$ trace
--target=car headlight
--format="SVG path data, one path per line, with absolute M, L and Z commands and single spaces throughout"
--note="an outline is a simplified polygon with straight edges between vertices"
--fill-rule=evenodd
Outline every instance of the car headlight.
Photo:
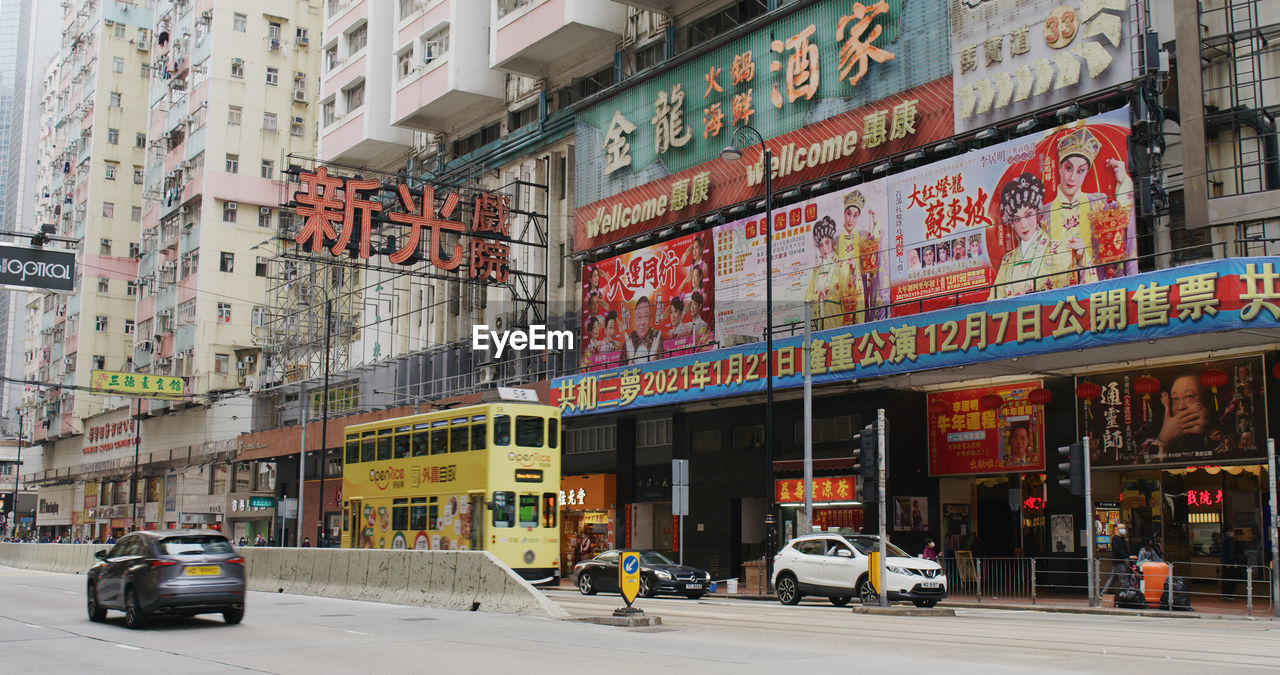
M 672 575 L 666 571 L 660 570 L 656 570 L 655 574 L 659 579 L 668 580 L 672 579 Z
M 709 581 L 711 580 L 711 576 L 709 572 L 704 572 L 704 580 Z
M 910 572 L 906 569 L 901 567 L 893 566 L 886 566 L 886 569 L 888 572 L 902 575 L 910 575 Z

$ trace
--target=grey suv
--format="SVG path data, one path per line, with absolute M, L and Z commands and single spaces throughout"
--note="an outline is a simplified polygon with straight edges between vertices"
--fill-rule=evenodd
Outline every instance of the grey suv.
M 124 610 L 129 628 L 142 628 L 154 615 L 187 616 L 205 613 L 221 613 L 228 624 L 237 624 L 243 619 L 245 596 L 244 560 L 220 532 L 208 530 L 161 530 L 135 532 L 124 536 L 108 551 L 99 551 L 94 555 L 100 560 L 87 572 L 87 611 L 90 621 L 103 621 L 108 609 Z

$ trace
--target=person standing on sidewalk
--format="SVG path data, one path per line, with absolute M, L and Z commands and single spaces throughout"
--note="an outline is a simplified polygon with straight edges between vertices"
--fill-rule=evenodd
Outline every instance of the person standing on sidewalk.
M 1126 536 L 1127 532 L 1124 525 L 1118 525 L 1114 535 L 1111 539 L 1112 553 L 1111 563 L 1112 567 L 1110 575 L 1103 586 L 1100 595 L 1106 595 L 1114 581 L 1118 590 L 1123 589 L 1127 583 L 1128 579 L 1131 553 Z

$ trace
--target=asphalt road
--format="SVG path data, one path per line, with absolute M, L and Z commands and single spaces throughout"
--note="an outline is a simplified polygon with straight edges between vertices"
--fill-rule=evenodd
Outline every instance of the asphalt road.
M 907 668 L 929 672 L 1203 672 L 1225 666 L 1240 671 L 1280 669 L 1280 622 L 1095 616 L 1014 611 L 958 610 L 958 617 L 880 617 L 860 615 L 816 601 L 789 608 L 776 603 L 723 599 L 642 599 L 637 605 L 664 619 L 660 627 L 624 629 L 553 620 L 277 594 L 250 593 L 244 623 L 227 627 L 218 616 L 161 620 L 145 631 L 130 631 L 115 611 L 104 624 L 91 624 L 84 613 L 83 576 L 0 568 L 0 669 L 13 673 L 155 672 L 178 673 L 244 670 L 281 673 L 426 672 L 542 673 L 695 671 L 701 673 L 861 672 Z M 622 604 L 618 596 L 583 597 L 572 591 L 552 590 L 550 596 L 574 615 L 603 615 Z

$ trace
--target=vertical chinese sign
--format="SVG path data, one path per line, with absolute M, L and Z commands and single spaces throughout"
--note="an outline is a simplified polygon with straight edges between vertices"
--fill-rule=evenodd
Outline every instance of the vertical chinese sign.
M 1080 379 L 1100 385 L 1099 395 L 1082 401 L 1084 429 L 1091 439 L 1091 455 L 1094 466 L 1168 465 L 1219 462 L 1262 458 L 1265 448 L 1264 364 L 1260 358 L 1254 357 L 1097 375 Z
M 1018 383 L 934 393 L 928 394 L 929 446 L 929 473 L 934 476 L 1011 472 L 1037 472 L 1045 469 L 1043 406 L 1031 404 L 1028 398 L 1029 391 L 1043 386 L 1039 380 Z

